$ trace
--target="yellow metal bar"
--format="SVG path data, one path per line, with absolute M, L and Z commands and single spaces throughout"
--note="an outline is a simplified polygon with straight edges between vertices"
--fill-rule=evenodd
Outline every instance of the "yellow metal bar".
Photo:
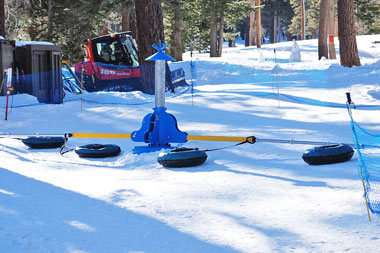
M 242 137 L 220 136 L 207 136 L 191 135 L 187 135 L 187 139 L 188 141 L 192 140 L 199 141 L 210 141 L 231 142 L 243 142 L 247 141 L 247 137 Z M 71 132 L 70 137 L 75 138 L 114 138 L 129 139 L 131 138 L 131 134 L 113 133 L 72 133 Z
M 239 137 L 221 136 L 205 136 L 191 135 L 187 135 L 187 140 L 207 141 L 212 141 L 231 142 L 243 142 L 247 140 L 247 137 Z
M 131 134 L 126 134 L 118 133 L 120 134 L 114 133 L 71 133 L 71 137 L 74 138 L 114 138 L 125 139 L 129 139 L 131 138 Z

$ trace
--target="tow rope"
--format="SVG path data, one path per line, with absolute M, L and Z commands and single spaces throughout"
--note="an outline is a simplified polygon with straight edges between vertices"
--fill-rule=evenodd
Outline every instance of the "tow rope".
M 60 155 L 62 155 L 69 152 L 74 150 L 76 148 L 73 148 L 63 151 L 65 148 L 67 144 L 68 140 L 70 136 L 70 134 L 69 133 L 65 133 L 64 138 L 64 144 L 61 146 L 60 151 Z
M 245 137 L 247 138 L 243 141 L 236 144 L 223 147 L 211 149 L 202 150 L 202 151 L 207 152 L 220 150 L 229 148 L 241 145 L 247 143 L 254 144 L 256 141 L 256 137 L 254 136 L 248 136 L 250 137 Z

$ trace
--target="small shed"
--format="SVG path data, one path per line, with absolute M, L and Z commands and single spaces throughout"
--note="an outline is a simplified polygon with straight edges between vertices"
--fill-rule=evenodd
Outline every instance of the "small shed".
M 22 42 L 16 42 L 15 55 L 15 64 L 16 82 L 15 89 L 17 93 L 26 93 L 37 97 L 38 101 L 41 103 L 63 103 L 63 86 L 61 64 L 61 47 L 50 43 L 40 43 L 36 42 L 32 43 Z

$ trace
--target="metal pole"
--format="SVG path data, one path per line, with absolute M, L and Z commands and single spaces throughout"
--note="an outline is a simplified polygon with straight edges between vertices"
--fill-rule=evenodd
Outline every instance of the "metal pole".
M 256 142 L 269 143 L 295 144 L 308 145 L 317 145 L 321 146 L 342 144 L 347 145 L 354 147 L 354 144 L 341 143 L 331 142 L 304 141 L 289 139 L 268 139 L 256 138 Z M 248 138 L 245 136 L 217 136 L 195 135 L 187 135 L 186 139 L 189 141 L 206 141 L 229 142 L 243 142 Z M 123 139 L 127 139 L 131 138 L 131 133 L 67 133 L 69 137 L 76 138 L 110 138 Z
M 7 120 L 8 110 L 8 106 L 9 94 L 10 92 L 7 88 L 7 90 L 6 94 L 7 92 L 6 97 L 6 109 L 5 116 L 5 120 Z
M 155 107 L 165 107 L 165 70 L 166 72 L 165 65 L 165 61 L 163 60 L 156 60 L 155 63 Z

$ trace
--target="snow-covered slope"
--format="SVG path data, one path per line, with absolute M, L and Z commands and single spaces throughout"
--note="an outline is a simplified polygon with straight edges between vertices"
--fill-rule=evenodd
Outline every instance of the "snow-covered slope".
M 122 139 L 69 139 L 68 148 L 91 143 L 113 143 L 122 147 L 122 153 L 117 157 L 101 159 L 84 159 L 71 152 L 61 156 L 57 150 L 35 150 L 27 148 L 21 140 L 0 137 L 0 248 L 2 252 L 271 252 L 376 252 L 380 246 L 379 215 L 372 215 L 372 222 L 368 221 L 361 182 L 356 170 L 357 156 L 345 163 L 310 167 L 301 158 L 304 151 L 312 146 L 258 142 L 211 152 L 205 164 L 196 168 L 168 169 L 157 164 L 158 152 L 137 155 L 130 152 L 135 145 L 145 145 Z M 197 78 L 194 83 L 194 94 L 184 88 L 177 91 L 182 95 L 167 94 L 166 104 L 168 111 L 177 118 L 179 129 L 193 135 L 255 136 L 260 138 L 352 143 L 345 93 L 349 91 L 358 109 L 353 112 L 356 120 L 368 130 L 379 130 L 380 116 L 380 35 L 358 36 L 358 46 L 363 67 L 342 68 L 337 60 L 318 60 L 317 40 L 298 41 L 302 61 L 294 62 L 289 59 L 292 46 L 291 42 L 265 45 L 260 49 L 249 47 L 224 48 L 222 58 L 210 58 L 205 54 L 184 54 L 185 61 L 171 64 L 172 68 L 183 67 L 190 81 L 190 61 L 195 62 Z M 7 120 L 0 119 L 0 134 L 63 134 L 69 132 L 129 133 L 140 128 L 144 116 L 152 111 L 155 98 L 138 92 L 128 93 L 98 93 L 77 96 L 68 94 L 61 105 L 42 105 L 29 95 L 15 95 L 11 100 L 13 109 Z M 203 149 L 227 146 L 232 143 L 190 141 L 185 146 Z M 0 109 L 5 110 L 5 97 L 0 97 Z

